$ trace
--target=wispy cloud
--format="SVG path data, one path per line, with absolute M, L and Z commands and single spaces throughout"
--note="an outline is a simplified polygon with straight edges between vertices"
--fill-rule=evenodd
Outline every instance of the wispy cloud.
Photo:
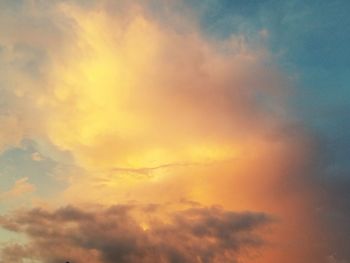
M 25 194 L 34 192 L 36 189 L 35 185 L 32 184 L 28 182 L 28 177 L 24 177 L 16 181 L 10 190 L 7 191 L 2 193 L 0 191 L 0 202 L 8 201 L 22 196 Z

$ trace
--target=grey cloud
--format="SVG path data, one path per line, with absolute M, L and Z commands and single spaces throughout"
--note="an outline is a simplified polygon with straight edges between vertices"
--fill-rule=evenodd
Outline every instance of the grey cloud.
M 119 263 L 177 262 L 186 263 L 205 262 L 209 263 L 222 262 L 236 262 L 239 252 L 243 249 L 260 247 L 263 243 L 255 231 L 272 221 L 270 217 L 264 214 L 251 212 L 239 213 L 228 211 L 218 207 L 208 207 L 196 206 L 173 212 L 165 212 L 160 216 L 163 207 L 156 205 L 148 206 L 128 205 L 105 208 L 85 209 L 70 206 L 51 211 L 36 209 L 24 212 L 19 212 L 8 217 L 3 217 L 0 221 L 1 226 L 10 230 L 26 234 L 30 241 L 26 246 L 14 245 L 5 247 L 2 251 L 3 258 L 9 257 L 14 249 L 21 251 L 13 262 L 21 262 L 20 259 L 39 259 L 46 263 L 64 262 L 68 260 L 76 263 L 85 262 L 88 256 L 89 262 L 104 263 L 121 262 Z M 147 228 L 142 226 L 147 224 Z

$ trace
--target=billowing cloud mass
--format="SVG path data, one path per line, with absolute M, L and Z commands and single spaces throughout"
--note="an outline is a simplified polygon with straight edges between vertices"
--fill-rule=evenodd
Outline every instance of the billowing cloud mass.
M 5 247 L 2 252 L 3 262 L 20 262 L 24 259 L 39 260 L 52 263 L 70 261 L 79 263 L 88 262 L 97 263 L 101 262 L 106 263 L 118 262 L 122 263 L 145 262 L 182 262 L 186 263 L 203 262 L 237 262 L 239 250 L 260 246 L 261 240 L 254 232 L 271 220 L 266 215 L 255 213 L 236 213 L 216 207 L 205 207 L 197 206 L 178 211 L 169 215 L 166 219 L 160 219 L 155 216 L 162 207 L 155 205 L 142 206 L 128 205 L 119 205 L 108 208 L 101 208 L 92 211 L 71 207 L 66 207 L 53 211 L 38 209 L 22 212 L 10 218 L 2 218 L 1 223 L 3 227 L 19 232 L 25 232 L 33 241 L 28 245 L 19 246 L 11 244 Z M 136 215 L 143 217 L 142 225 L 134 219 Z
M 108 263 L 116 262 L 213 263 L 240 262 L 329 263 L 339 259 L 329 245 L 328 234 L 319 228 L 325 224 L 318 222 L 323 205 L 318 190 L 322 185 L 317 176 L 325 171 L 319 142 L 297 117 L 290 102 L 295 95 L 295 77 L 281 69 L 266 43 L 271 33 L 265 28 L 250 32 L 238 31 L 224 38 L 218 38 L 203 29 L 197 12 L 189 7 L 187 1 L 1 1 L 0 8 L 0 175 L 4 185 L 0 185 L 0 211 L 2 228 L 18 234 L 19 240 L 10 240 L 1 246 L 0 263 L 33 261 L 43 263 L 75 262 Z M 29 194 L 24 202 L 15 198 Z M 191 200 L 184 209 L 181 200 Z

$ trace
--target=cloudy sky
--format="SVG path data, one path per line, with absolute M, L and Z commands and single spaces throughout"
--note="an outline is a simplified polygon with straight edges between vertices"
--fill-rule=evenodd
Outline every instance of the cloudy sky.
M 146 0 L 142 1 L 110 0 L 0 0 L 0 263 L 156 263 L 272 263 L 350 263 L 350 257 L 350 121 L 350 52 L 348 46 L 350 39 L 350 3 L 346 0 L 325 1 L 321 0 Z

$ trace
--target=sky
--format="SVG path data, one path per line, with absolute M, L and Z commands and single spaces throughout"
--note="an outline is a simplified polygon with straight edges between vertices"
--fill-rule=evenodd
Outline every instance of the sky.
M 350 124 L 347 120 L 350 112 L 350 52 L 348 46 L 350 39 L 350 3 L 345 0 L 324 1 L 320 0 L 146 0 L 142 1 L 110 0 L 0 0 L 0 263 L 116 263 L 269 263 L 274 262 L 297 263 L 350 263 L 350 163 Z

